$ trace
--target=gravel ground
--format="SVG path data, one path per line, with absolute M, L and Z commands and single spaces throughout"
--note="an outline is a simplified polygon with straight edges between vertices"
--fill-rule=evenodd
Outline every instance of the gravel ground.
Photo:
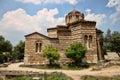
M 15 63 L 11 64 L 7 67 L 3 68 L 0 68 L 0 70 L 11 70 L 26 71 L 41 72 L 62 72 L 71 77 L 75 80 L 80 80 L 80 76 L 86 75 L 101 76 L 109 76 L 120 75 L 120 66 L 114 66 L 106 68 L 101 69 L 103 70 L 97 71 L 90 71 L 93 69 L 91 68 L 80 70 L 49 70 L 45 69 L 47 70 L 43 69 L 38 69 L 32 68 L 20 67 L 18 66 L 24 63 L 22 62 L 18 63 Z

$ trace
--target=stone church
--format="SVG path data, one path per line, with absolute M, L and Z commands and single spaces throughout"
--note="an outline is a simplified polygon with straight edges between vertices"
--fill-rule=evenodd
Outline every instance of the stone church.
M 50 28 L 47 29 L 48 35 L 49 36 L 46 36 L 38 32 L 30 33 L 32 34 L 25 35 L 25 46 L 24 63 L 27 65 L 34 65 L 43 64 L 47 62 L 47 59 L 42 56 L 42 52 L 45 47 L 46 46 L 51 45 L 56 48 L 59 52 L 61 57 L 60 60 L 62 62 L 68 61 L 67 60 L 67 59 L 64 53 L 65 53 L 65 50 L 74 42 L 79 42 L 84 46 L 87 48 L 87 52 L 85 58 L 85 60 L 89 63 L 97 63 L 99 61 L 104 59 L 104 57 L 102 47 L 102 36 L 103 32 L 100 30 L 96 28 L 96 22 L 94 21 L 86 21 L 84 18 L 84 14 L 76 10 L 73 10 L 67 14 L 65 18 L 66 24 L 64 25 L 57 25 L 56 27 Z

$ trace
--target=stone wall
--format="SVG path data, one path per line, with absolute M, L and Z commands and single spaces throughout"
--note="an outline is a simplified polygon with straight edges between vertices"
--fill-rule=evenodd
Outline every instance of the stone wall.
M 57 38 L 57 30 L 55 29 L 51 30 L 48 30 L 48 37 L 53 38 Z
M 71 26 L 73 25 L 69 26 L 71 27 L 71 33 L 73 42 L 77 41 L 78 42 L 79 42 L 86 47 L 88 51 L 87 52 L 86 56 L 87 62 L 92 63 L 97 63 L 98 58 L 97 55 L 97 51 L 96 36 L 96 29 L 93 21 L 93 23 L 91 22 L 92 23 L 87 22 L 89 23 L 84 23 L 82 22 L 76 25 Z M 85 35 L 87 36 L 91 36 L 92 38 L 92 40 L 90 44 L 89 45 L 91 46 L 87 47 L 84 39 Z
M 27 36 L 25 42 L 25 53 L 24 57 L 25 55 L 24 59 L 24 63 L 27 64 L 44 64 L 46 60 L 47 59 L 43 58 L 42 54 L 42 50 L 46 47 L 44 46 L 50 45 L 50 41 L 49 38 L 42 36 L 38 34 L 32 34 L 34 35 Z M 42 43 L 42 47 L 40 48 L 42 48 L 40 52 L 38 52 L 40 53 L 36 52 L 36 45 L 35 47 L 36 41 L 41 41 Z
M 96 22 L 92 21 L 86 21 L 84 20 L 84 16 L 81 12 L 74 10 L 72 12 L 68 13 L 68 15 L 66 17 L 66 25 L 57 25 L 56 27 L 50 28 L 47 29 L 48 33 L 48 36 L 45 36 L 39 33 L 33 33 L 26 36 L 25 47 L 25 56 L 24 60 L 25 64 L 43 64 L 48 61 L 42 56 L 42 51 L 45 47 L 46 46 L 51 45 L 57 49 L 61 56 L 62 59 L 63 57 L 65 61 L 66 59 L 65 54 L 65 50 L 74 42 L 79 42 L 84 46 L 87 48 L 86 58 L 87 62 L 92 63 L 96 63 L 98 60 L 103 59 L 102 48 L 102 46 L 100 36 L 102 32 L 101 31 L 96 29 Z M 41 47 L 38 50 L 40 51 L 36 52 L 36 45 L 37 46 Z M 38 43 L 37 45 L 35 44 Z

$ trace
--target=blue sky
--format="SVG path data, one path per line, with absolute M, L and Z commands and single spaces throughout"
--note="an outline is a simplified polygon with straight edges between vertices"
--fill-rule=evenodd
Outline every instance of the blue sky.
M 50 27 L 54 27 L 59 24 L 65 24 L 65 15 L 74 9 L 74 8 L 79 11 L 85 14 L 85 20 L 87 20 L 96 21 L 97 23 L 96 27 L 100 29 L 105 32 L 108 28 L 112 30 L 113 31 L 120 31 L 120 0 L 0 0 L 0 35 L 2 35 L 7 39 L 11 41 L 13 45 L 17 44 L 20 40 L 24 40 L 24 35 L 37 31 L 43 34 L 47 35 L 47 33 L 46 29 Z

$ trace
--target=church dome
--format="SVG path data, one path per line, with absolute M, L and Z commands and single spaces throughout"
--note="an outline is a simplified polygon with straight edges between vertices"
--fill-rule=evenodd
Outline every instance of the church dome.
M 76 13 L 80 14 L 82 13 L 76 10 L 72 10 L 72 11 L 68 13 L 68 15 L 73 14 L 78 14 Z
M 84 20 L 84 14 L 76 10 L 73 10 L 67 14 L 66 17 L 66 24 L 68 25 L 73 23 L 78 22 L 82 20 Z

